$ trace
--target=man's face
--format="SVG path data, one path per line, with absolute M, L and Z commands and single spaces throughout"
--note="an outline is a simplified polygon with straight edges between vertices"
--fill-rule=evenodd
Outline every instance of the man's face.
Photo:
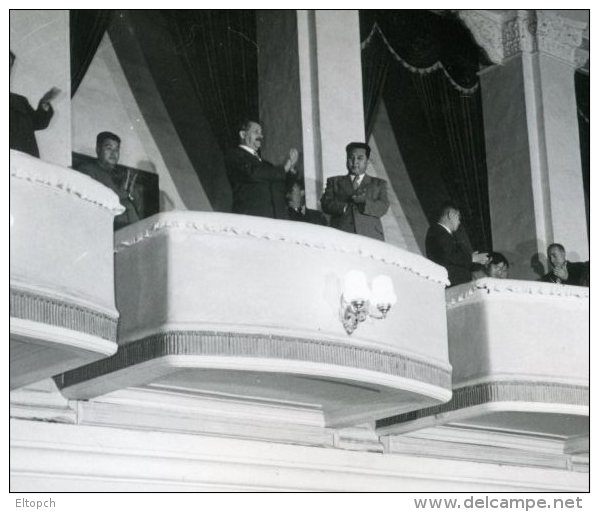
M 118 163 L 120 155 L 120 143 L 115 140 L 111 139 L 104 139 L 96 148 L 99 164 L 103 167 L 113 169 Z
M 357 176 L 364 174 L 366 170 L 368 162 L 368 158 L 366 154 L 366 149 L 362 148 L 352 148 L 347 154 L 347 168 L 350 173 Z
M 551 247 L 548 252 L 548 257 L 551 264 L 553 268 L 557 268 L 562 267 L 566 260 L 565 253 L 558 247 Z
M 251 122 L 248 128 L 245 130 L 240 131 L 240 136 L 243 144 L 256 151 L 257 151 L 261 148 L 263 139 L 262 129 L 259 123 Z
M 449 211 L 448 216 L 449 226 L 448 226 L 452 232 L 456 232 L 459 227 L 461 222 L 461 213 L 457 210 L 453 209 Z
M 489 277 L 502 279 L 506 279 L 507 275 L 508 269 L 504 262 L 497 263 L 490 263 L 488 267 L 488 273 Z

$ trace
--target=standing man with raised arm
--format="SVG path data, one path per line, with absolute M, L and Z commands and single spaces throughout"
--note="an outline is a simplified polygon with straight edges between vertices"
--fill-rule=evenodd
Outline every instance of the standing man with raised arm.
M 370 148 L 368 144 L 359 142 L 351 142 L 346 147 L 346 166 L 348 171 L 347 175 L 335 176 L 328 179 L 325 191 L 321 199 L 322 211 L 331 215 L 330 226 L 350 233 L 354 233 L 384 241 L 384 234 L 380 218 L 388 211 L 387 185 L 386 181 L 366 174 L 370 153 Z
M 239 145 L 226 153 L 225 162 L 228 177 L 232 187 L 233 199 L 232 213 L 242 214 L 281 219 L 288 219 L 287 203 L 285 196 L 287 179 L 295 177 L 296 173 L 295 166 L 298 159 L 298 151 L 294 148 L 289 149 L 289 155 L 283 166 L 278 167 L 261 158 L 259 151 L 264 138 L 261 125 L 257 121 L 247 120 L 242 123 L 239 130 Z
M 35 131 L 47 128 L 49 124 L 54 112 L 51 105 L 51 101 L 56 98 L 61 91 L 57 87 L 53 87 L 45 93 L 39 101 L 37 109 L 33 109 L 26 97 L 12 92 L 9 93 L 9 148 L 17 150 L 39 158 L 39 151 L 35 135 Z M 9 74 L 12 74 L 12 69 L 17 56 L 11 51 L 9 51 Z

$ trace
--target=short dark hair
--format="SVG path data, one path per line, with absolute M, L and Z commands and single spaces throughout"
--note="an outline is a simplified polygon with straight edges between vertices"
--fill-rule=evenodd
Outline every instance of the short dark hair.
M 367 143 L 357 142 L 350 142 L 346 147 L 346 154 L 349 154 L 351 150 L 356 149 L 364 149 L 366 152 L 366 157 L 369 158 L 371 152 L 371 148 L 370 147 Z
M 245 131 L 249 129 L 251 124 L 254 123 L 260 125 L 260 122 L 252 118 L 245 118 L 239 123 L 238 128 L 238 132 L 241 131 Z
M 565 255 L 565 249 L 563 245 L 559 243 L 553 243 L 548 246 L 547 251 L 548 252 L 553 248 L 557 248 L 563 252 Z
M 437 218 L 438 220 L 441 219 L 451 211 L 454 210 L 461 213 L 461 211 L 457 204 L 451 201 L 446 201 L 441 205 Z
M 507 267 L 505 268 L 509 268 L 509 263 L 507 259 L 502 253 L 496 252 L 491 252 L 487 254 L 489 255 L 488 265 L 493 264 L 497 265 L 502 263 Z
M 103 131 L 98 134 L 96 140 L 96 144 L 97 146 L 101 145 L 104 141 L 104 140 L 109 139 L 113 140 L 119 143 L 120 145 L 121 141 L 121 140 L 119 136 L 111 132 L 107 131 Z

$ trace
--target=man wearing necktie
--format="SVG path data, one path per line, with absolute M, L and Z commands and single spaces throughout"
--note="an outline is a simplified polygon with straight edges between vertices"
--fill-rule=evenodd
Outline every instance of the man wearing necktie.
M 287 179 L 296 176 L 295 165 L 298 159 L 298 152 L 295 148 L 290 149 L 288 157 L 283 166 L 276 166 L 261 158 L 259 151 L 262 146 L 263 137 L 262 128 L 258 122 L 249 120 L 242 123 L 239 130 L 239 145 L 226 153 L 225 162 L 227 173 L 232 189 L 233 199 L 232 212 L 242 214 L 282 219 L 288 219 L 287 203 L 285 197 L 285 187 Z
M 461 284 L 471 280 L 471 267 L 474 262 L 485 266 L 488 261 L 488 253 L 472 252 L 471 247 L 463 238 L 455 235 L 461 223 L 461 214 L 459 208 L 451 203 L 445 203 L 442 208 L 437 223 L 431 225 L 427 233 L 425 242 L 426 256 L 436 263 L 443 266 L 447 269 L 450 286 Z
M 388 211 L 387 185 L 386 181 L 366 174 L 370 153 L 370 148 L 367 143 L 352 142 L 346 146 L 346 163 L 348 174 L 328 178 L 325 191 L 321 199 L 322 211 L 331 215 L 330 226 L 350 233 L 354 233 L 384 241 L 384 234 L 380 218 Z

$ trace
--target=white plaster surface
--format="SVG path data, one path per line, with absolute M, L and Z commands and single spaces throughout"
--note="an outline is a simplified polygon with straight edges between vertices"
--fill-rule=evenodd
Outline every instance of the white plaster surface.
M 41 159 L 66 167 L 71 165 L 71 121 L 69 15 L 68 10 L 23 10 L 15 9 L 10 11 L 10 49 L 17 55 L 10 80 L 10 90 L 27 98 L 32 107 L 36 110 L 40 98 L 53 86 L 58 87 L 62 92 L 52 103 L 54 114 L 48 128 L 35 132 Z
M 113 217 L 122 210 L 116 195 L 105 187 L 80 173 L 52 165 L 16 151 L 11 151 L 10 237 L 11 283 L 34 290 L 42 290 L 47 294 L 74 298 L 114 313 Z
M 118 304 L 122 317 L 120 336 L 123 343 L 163 329 L 169 325 L 189 328 L 279 334 L 347 343 L 355 343 L 399 350 L 435 364 L 445 364 L 447 351 L 445 312 L 445 270 L 420 256 L 384 243 L 321 226 L 227 214 L 191 212 L 171 213 L 150 217 L 117 233 L 116 275 Z M 363 270 L 369 281 L 381 273 L 391 277 L 398 299 L 385 320 L 366 320 L 349 338 L 339 319 L 339 306 L 345 274 L 353 269 Z
M 548 382 L 577 385 L 588 385 L 589 373 L 589 303 L 587 289 L 549 283 L 534 283 L 511 280 L 497 280 L 490 278 L 448 289 L 448 328 L 450 359 L 453 369 L 453 388 L 469 383 L 487 382 L 501 379 Z M 571 296 L 569 292 L 582 294 Z

